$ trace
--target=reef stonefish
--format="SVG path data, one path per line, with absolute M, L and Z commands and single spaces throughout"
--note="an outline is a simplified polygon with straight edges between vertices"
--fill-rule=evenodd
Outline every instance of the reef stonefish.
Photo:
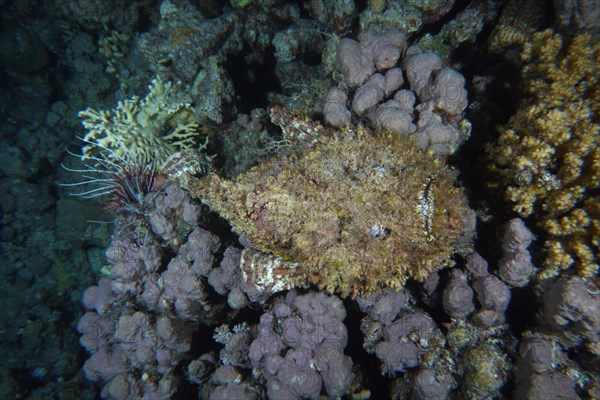
M 452 263 L 451 255 L 470 250 L 475 229 L 474 215 L 461 188 L 456 186 L 457 173 L 431 152 L 419 149 L 411 138 L 382 132 L 372 133 L 360 125 L 342 130 L 330 130 L 307 118 L 297 116 L 280 108 L 273 108 L 271 117 L 289 139 L 310 144 L 306 150 L 292 155 L 276 157 L 255 167 L 231 180 L 226 180 L 214 172 L 200 179 L 185 173 L 180 178 L 190 192 L 230 222 L 236 231 L 245 235 L 265 256 L 261 258 L 255 250 L 241 259 L 245 277 L 263 291 L 313 284 L 322 289 L 344 295 L 368 294 L 387 287 L 400 287 L 410 278 L 422 281 L 433 272 Z

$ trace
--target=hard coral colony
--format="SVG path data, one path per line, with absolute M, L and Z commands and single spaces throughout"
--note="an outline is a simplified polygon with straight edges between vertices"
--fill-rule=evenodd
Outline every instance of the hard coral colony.
M 148 160 L 153 160 L 160 165 L 178 150 L 186 149 L 194 146 L 195 138 L 198 134 L 198 124 L 189 121 L 191 114 L 188 103 L 174 102 L 171 96 L 171 82 L 166 82 L 159 79 L 154 79 L 149 87 L 149 93 L 143 100 L 135 96 L 125 101 L 119 102 L 115 110 L 103 111 L 97 111 L 90 108 L 80 112 L 79 116 L 83 119 L 83 125 L 88 131 L 84 138 L 86 144 L 83 148 L 83 161 L 95 154 L 111 150 L 107 156 L 114 159 L 119 157 L 124 158 L 127 152 L 138 158 L 144 157 Z
M 114 110 L 98 111 L 89 108 L 79 113 L 88 132 L 82 139 L 84 143 L 81 159 L 84 163 L 83 169 L 66 168 L 71 172 L 82 173 L 85 180 L 63 186 L 91 186 L 91 189 L 74 194 L 84 198 L 104 198 L 105 210 L 113 210 L 124 209 L 140 211 L 145 195 L 159 188 L 165 181 L 165 174 L 181 173 L 177 160 L 179 154 L 186 154 L 190 160 L 188 168 L 192 168 L 192 173 L 203 173 L 210 170 L 211 158 L 200 154 L 207 144 L 195 145 L 195 138 L 198 134 L 198 124 L 189 121 L 191 118 L 188 103 L 174 102 L 171 96 L 171 83 L 156 79 L 149 86 L 149 92 L 143 100 L 135 96 L 119 103 Z
M 598 249 L 600 245 L 600 205 L 597 191 L 600 181 L 600 128 L 598 123 L 600 104 L 600 82 L 597 71 L 600 66 L 600 44 L 591 45 L 589 35 L 580 35 L 565 43 L 560 35 L 548 30 L 534 35 L 524 47 L 521 57 L 524 63 L 522 74 L 525 81 L 525 91 L 529 97 L 523 101 L 519 110 L 500 131 L 498 142 L 487 149 L 492 162 L 488 165 L 497 180 L 491 186 L 505 188 L 505 197 L 513 206 L 513 210 L 523 217 L 531 217 L 546 235 L 546 258 L 540 272 L 540 278 L 555 278 L 562 270 L 573 267 L 580 276 L 591 277 L 598 273 Z
M 0 255 L 0 354 L 0 398 L 131 399 L 415 400 L 498 399 L 600 399 L 600 297 L 598 267 L 600 240 L 600 8 L 597 0 L 424 0 L 259 0 L 61 1 L 0 0 L 0 94 Z M 80 139 L 76 162 L 57 169 L 72 138 Z M 104 211 L 68 196 L 74 187 L 80 197 L 104 201 Z M 55 189 L 55 181 L 72 182 L 69 190 Z

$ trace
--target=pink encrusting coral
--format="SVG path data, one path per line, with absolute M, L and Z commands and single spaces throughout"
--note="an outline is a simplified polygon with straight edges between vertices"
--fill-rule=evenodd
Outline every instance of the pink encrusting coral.
M 323 110 L 324 119 L 327 124 L 339 128 L 348 127 L 353 116 L 358 121 L 365 116 L 374 128 L 389 131 L 397 135 L 410 135 L 415 137 L 420 147 L 424 149 L 432 148 L 438 155 L 448 155 L 455 152 L 470 134 L 470 124 L 463 116 L 468 103 L 464 77 L 454 69 L 444 66 L 441 58 L 436 53 L 424 53 L 417 47 L 406 48 L 405 34 L 396 30 L 379 35 L 364 30 L 358 37 L 358 41 L 350 38 L 341 39 L 337 48 L 337 62 L 344 81 L 330 89 L 325 99 Z
M 111 267 L 109 277 L 101 280 L 98 285 L 87 289 L 83 297 L 84 305 L 88 311 L 79 321 L 78 330 L 82 334 L 80 342 L 92 354 L 83 367 L 88 379 L 104 382 L 103 397 L 125 399 L 138 397 L 153 398 L 169 398 L 177 390 L 177 379 L 174 374 L 175 369 L 191 345 L 191 335 L 196 329 L 191 321 L 209 321 L 224 309 L 224 305 L 212 304 L 205 301 L 213 292 L 206 282 L 207 273 L 217 264 L 215 253 L 221 244 L 218 237 L 196 226 L 200 211 L 199 206 L 191 201 L 188 194 L 175 185 L 168 185 L 160 191 L 146 195 L 148 220 L 139 220 L 139 216 L 130 217 L 116 233 L 106 254 Z M 164 251 L 168 248 L 178 251 L 181 246 L 182 255 L 169 258 Z M 194 244 L 195 251 L 190 253 L 190 246 L 184 247 L 187 242 Z
M 338 397 L 349 393 L 354 379 L 352 371 L 352 360 L 343 353 L 348 338 L 346 326 L 342 322 L 346 315 L 343 304 L 339 298 L 316 292 L 311 292 L 301 295 L 291 290 L 283 300 L 274 304 L 272 311 L 261 315 L 257 338 L 250 344 L 249 355 L 253 370 L 262 372 L 266 381 L 267 394 L 269 398 L 317 398 L 323 390 L 331 397 Z

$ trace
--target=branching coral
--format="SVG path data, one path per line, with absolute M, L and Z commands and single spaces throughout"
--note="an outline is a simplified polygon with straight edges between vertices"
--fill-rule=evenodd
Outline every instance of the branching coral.
M 150 92 L 142 101 L 136 96 L 118 103 L 116 110 L 98 111 L 89 108 L 79 113 L 83 120 L 83 125 L 90 131 L 82 138 L 83 144 L 81 159 L 84 165 L 79 169 L 65 168 L 72 172 L 81 173 L 84 179 L 78 182 L 68 184 L 64 186 L 88 187 L 84 191 L 74 194 L 84 198 L 93 198 L 109 196 L 106 202 L 106 209 L 120 209 L 125 206 L 134 206 L 134 211 L 144 204 L 144 196 L 164 183 L 163 177 L 174 179 L 181 173 L 204 174 L 211 170 L 212 158 L 200 152 L 206 148 L 208 139 L 204 143 L 196 144 L 195 137 L 199 134 L 198 124 L 188 122 L 191 118 L 191 112 L 188 104 L 173 102 L 169 94 L 172 84 L 156 78 L 149 87 Z
M 116 109 L 107 111 L 97 111 L 89 108 L 79 113 L 85 128 L 89 130 L 83 140 L 88 144 L 83 147 L 82 161 L 91 159 L 104 149 L 110 149 L 105 154 L 113 160 L 126 157 L 125 152 L 129 152 L 135 157 L 154 161 L 159 165 L 179 150 L 193 148 L 195 141 L 195 137 L 200 133 L 198 124 L 188 121 L 191 111 L 188 104 L 182 103 L 171 104 L 170 98 L 171 82 L 166 82 L 156 78 L 149 86 L 150 91 L 144 99 L 134 96 L 127 100 L 119 102 Z
M 99 49 L 99 53 L 106 58 L 106 72 L 113 74 L 117 73 L 117 62 L 125 57 L 124 51 L 125 46 L 130 42 L 131 38 L 128 34 L 120 32 L 116 30 L 112 30 L 107 34 L 99 39 L 98 43 Z
M 544 17 L 545 3 L 538 0 L 510 0 L 503 10 L 497 24 L 490 35 L 488 43 L 490 52 L 495 53 L 501 53 L 512 47 L 519 47 L 526 43 L 541 25 Z
M 589 35 L 576 36 L 567 46 L 559 35 L 548 30 L 534 35 L 532 41 L 525 45 L 521 57 L 524 64 L 522 71 L 525 82 L 524 89 L 530 97 L 523 102 L 518 111 L 500 131 L 498 142 L 487 148 L 492 161 L 490 168 L 498 180 L 492 185 L 506 188 L 506 197 L 513 205 L 513 209 L 523 217 L 532 217 L 547 236 L 545 244 L 547 255 L 540 278 L 556 277 L 560 270 L 574 266 L 578 274 L 585 277 L 598 274 L 598 251 L 600 244 L 600 200 L 598 193 L 600 178 L 600 79 L 597 72 L 600 67 L 600 44 L 591 45 Z

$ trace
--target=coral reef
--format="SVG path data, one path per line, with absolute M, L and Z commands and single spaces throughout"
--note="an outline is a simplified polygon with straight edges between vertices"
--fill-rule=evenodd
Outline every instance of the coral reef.
M 7 20 L 3 20 L 0 30 L 0 65 L 10 71 L 20 73 L 26 73 L 38 70 L 48 63 L 48 54 L 44 44 L 36 34 L 26 27 L 21 25 L 14 21 Z
M 234 176 L 246 171 L 251 167 L 255 165 L 268 154 L 277 152 L 275 140 L 269 135 L 267 128 L 268 120 L 268 113 L 263 109 L 256 108 L 248 114 L 244 114 L 240 113 L 234 121 L 228 125 L 227 129 L 223 132 L 218 137 L 223 143 L 225 154 L 230 154 L 222 167 L 222 172 L 226 177 Z M 243 151 L 235 151 L 241 149 Z
M 389 31 L 379 36 L 370 31 L 362 31 L 357 40 L 342 38 L 337 47 L 337 63 L 344 80 L 329 90 L 324 102 L 323 111 L 325 123 L 340 128 L 349 126 L 352 122 L 367 118 L 375 129 L 388 130 L 398 135 L 413 135 L 422 149 L 432 148 L 438 155 L 448 155 L 454 153 L 470 134 L 470 123 L 463 118 L 467 100 L 464 77 L 452 68 L 444 67 L 441 58 L 433 53 L 424 53 L 417 47 L 406 48 L 406 36 L 400 31 Z M 351 112 L 346 106 L 351 103 Z
M 3 0 L 0 33 L 0 254 L 0 353 L 0 399 L 255 399 L 276 398 L 361 399 L 600 398 L 598 277 L 575 275 L 583 248 L 569 249 L 575 267 L 552 279 L 532 279 L 546 273 L 541 246 L 548 240 L 573 243 L 573 236 L 597 253 L 597 183 L 585 186 L 595 159 L 572 143 L 599 147 L 571 134 L 586 129 L 597 137 L 597 70 L 598 0 L 557 1 L 347 0 L 163 0 L 157 1 Z M 524 221 L 506 213 L 496 193 L 488 191 L 483 145 L 496 139 L 493 128 L 524 109 L 531 113 L 519 132 L 566 132 L 571 136 L 553 148 L 552 162 L 544 167 L 549 173 L 531 181 L 551 194 L 532 203 L 532 214 Z M 249 190 L 222 203 L 245 202 L 234 221 L 225 220 L 177 184 L 182 181 L 212 183 L 208 196 L 221 199 L 238 178 Z M 574 182 L 586 187 L 582 199 L 573 194 L 575 208 L 590 213 L 588 226 L 581 213 L 551 216 L 560 209 L 546 200 L 568 187 L 559 171 L 567 164 L 583 172 Z M 75 197 L 61 183 L 78 183 L 90 197 L 116 190 L 117 214 Z M 438 230 L 451 224 L 444 209 L 461 214 L 446 250 L 438 248 Z M 267 248 L 250 235 L 239 235 L 241 221 L 280 241 Z M 93 126 L 82 162 L 64 147 L 81 146 L 82 118 Z M 507 156 L 506 175 L 494 182 L 503 194 L 520 162 Z M 162 102 L 152 102 L 146 86 L 155 76 L 166 91 Z M 565 38 L 563 47 L 550 35 L 536 45 L 534 32 L 550 26 Z M 420 283 L 413 271 L 440 249 L 443 257 L 425 267 Z M 548 235 L 555 222 L 578 231 L 570 235 Z M 198 124 L 182 141 L 169 135 L 186 124 Z M 328 294 L 319 290 L 321 269 L 333 282 Z M 354 298 L 341 297 L 337 285 L 359 287 Z M 471 243 L 475 228 L 466 200 L 478 215 L 477 238 Z M 563 101 L 536 103 L 541 97 L 557 94 Z M 348 277 L 339 260 L 360 270 Z M 285 249 L 288 259 L 259 250 Z M 561 122 L 560 115 L 580 118 L 572 126 Z M 225 178 L 201 178 L 212 168 Z M 585 47 L 580 33 L 592 35 Z M 518 173 L 519 185 L 530 175 Z M 580 152 L 582 161 L 565 154 Z M 515 63 L 524 69 L 521 81 Z
M 252 54 L 246 54 L 246 61 L 251 64 L 263 62 L 266 47 L 270 46 L 273 33 L 269 18 L 265 12 L 253 8 L 249 11 L 225 9 L 221 14 L 209 19 L 191 2 L 184 1 L 180 2 L 164 1 L 159 5 L 160 21 L 149 30 L 139 37 L 138 46 L 148 63 L 151 70 L 158 76 L 166 80 L 174 80 L 181 83 L 182 89 L 178 94 L 182 97 L 176 100 L 190 103 L 196 118 L 203 123 L 209 121 L 221 124 L 227 119 L 235 117 L 237 101 L 235 97 L 234 86 L 230 73 L 226 70 L 225 65 L 229 57 L 238 56 L 246 47 Z M 238 75 L 246 72 L 237 70 Z
M 114 30 L 98 40 L 99 52 L 102 55 L 106 58 L 106 72 L 113 74 L 117 72 L 117 64 L 119 60 L 125 57 L 124 50 L 127 44 L 131 39 L 130 35 Z
M 555 0 L 553 2 L 558 18 L 558 22 L 560 26 L 574 32 L 579 32 L 584 31 L 592 35 L 598 36 L 598 31 L 600 28 L 600 8 L 597 0 L 567 1 L 561 1 Z
M 346 312 L 340 298 L 328 296 L 321 292 L 311 292 L 302 295 L 290 290 L 283 301 L 275 302 L 271 311 L 261 315 L 257 336 L 250 346 L 249 355 L 253 368 L 266 382 L 267 394 L 269 399 L 283 399 L 318 398 L 323 388 L 328 395 L 333 398 L 349 393 L 354 377 L 352 370 L 352 360 L 343 353 L 347 343 L 347 330 L 343 322 Z
M 463 274 L 461 274 L 459 270 L 454 273 L 444 291 L 443 303 L 444 309 L 451 317 L 458 319 L 465 319 L 475 311 L 474 294 L 477 293 L 477 299 L 481 307 L 472 317 L 473 321 L 477 326 L 486 327 L 499 326 L 505 322 L 505 313 L 511 297 L 510 291 L 507 285 L 495 276 L 490 275 L 473 280 L 469 286 Z
M 190 122 L 189 105 L 184 103 L 173 103 L 170 97 L 172 83 L 154 79 L 149 87 L 149 92 L 144 99 L 140 99 L 136 96 L 124 101 L 120 101 L 115 110 L 103 111 L 97 111 L 90 108 L 80 112 L 79 116 L 83 119 L 82 123 L 88 132 L 83 138 L 82 161 L 98 159 L 104 156 L 110 161 L 118 163 L 131 156 L 139 160 L 155 161 L 159 166 L 177 151 L 194 147 L 194 138 L 199 134 L 198 125 L 194 122 Z
M 332 84 L 328 78 L 334 71 L 335 46 L 339 39 L 338 33 L 328 33 L 329 29 L 322 30 L 312 19 L 300 19 L 285 30 L 275 32 L 272 43 L 276 50 L 274 55 L 277 62 L 275 69 L 275 73 L 284 93 L 274 93 L 269 96 L 272 104 L 281 104 L 291 110 L 305 114 L 309 114 L 312 110 L 315 98 L 322 98 Z M 317 7 L 320 11 L 314 11 L 315 7 L 319 2 L 315 1 L 309 7 L 314 12 L 327 14 L 336 10 L 327 11 Z M 316 58 L 321 58 L 322 62 L 316 65 L 310 61 Z M 329 22 L 321 25 L 330 27 Z
M 84 26 L 92 26 L 96 28 L 101 28 L 109 24 L 116 26 L 119 30 L 130 30 L 132 25 L 138 21 L 139 15 L 141 10 L 148 6 L 150 2 L 146 0 L 134 3 L 129 3 L 124 0 L 110 0 L 106 2 L 100 3 L 88 0 L 77 0 L 73 1 L 61 0 L 51 4 L 49 8 L 57 15 L 77 22 Z
M 215 363 L 216 370 L 205 380 L 198 381 L 202 384 L 200 392 L 201 398 L 218 399 L 227 400 L 225 399 L 255 400 L 264 398 L 264 391 L 256 387 L 256 384 L 248 382 L 244 379 L 244 371 L 230 365 L 219 365 L 219 363 Z
M 533 240 L 533 235 L 525 225 L 524 221 L 518 218 L 510 220 L 506 225 L 502 241 L 502 257 L 499 261 L 498 270 L 498 274 L 501 279 L 508 284 L 514 287 L 523 287 L 528 284 L 533 275 L 533 266 L 531 260 L 531 255 L 527 249 Z
M 125 217 L 106 254 L 111 267 L 107 270 L 108 278 L 101 279 L 98 285 L 88 288 L 83 295 L 83 303 L 88 312 L 79 320 L 78 331 L 82 334 L 80 343 L 92 354 L 83 367 L 88 380 L 103 382 L 102 396 L 106 398 L 125 399 L 136 397 L 169 398 L 177 389 L 177 379 L 173 372 L 191 345 L 192 335 L 199 321 L 210 323 L 223 312 L 225 306 L 208 299 L 213 293 L 206 279 L 209 272 L 217 263 L 215 255 L 220 246 L 219 238 L 198 226 L 201 211 L 199 205 L 193 203 L 187 193 L 176 185 L 170 183 L 161 190 L 147 195 L 148 213 L 145 217 Z M 168 248 L 180 254 L 168 259 L 164 250 Z
M 199 71 L 204 65 L 205 60 L 219 50 L 226 51 L 230 46 L 238 47 L 237 40 L 231 38 L 231 32 L 235 27 L 236 14 L 228 13 L 212 19 L 205 18 L 193 5 L 187 2 L 179 2 L 163 1 L 160 6 L 160 19 L 153 29 L 143 35 L 138 46 L 157 74 L 168 69 L 168 65 L 172 65 L 170 73 L 183 82 L 194 82 Z
M 313 0 L 308 3 L 308 10 L 313 18 L 325 26 L 329 26 L 338 32 L 343 32 L 350 29 L 352 22 L 355 17 L 355 13 L 356 7 L 355 2 L 347 0 Z
M 528 0 L 524 1 L 516 0 L 510 0 L 502 11 L 498 23 L 494 28 L 488 40 L 488 47 L 492 53 L 501 53 L 511 48 L 523 46 L 542 25 L 545 13 L 546 4 L 538 0 Z
M 467 7 L 463 10 L 452 20 L 444 24 L 440 31 L 434 35 L 427 33 L 417 40 L 415 44 L 425 52 L 433 52 L 440 56 L 443 60 L 447 60 L 451 53 L 460 45 L 467 43 L 473 43 L 486 25 L 497 17 L 497 12 L 502 2 L 490 1 L 471 1 Z
M 521 343 L 519 351 L 520 357 L 516 364 L 517 377 L 516 388 L 514 394 L 515 398 L 530 398 L 534 399 L 553 398 L 579 398 L 574 387 L 574 380 L 567 374 L 560 370 L 568 370 L 568 361 L 563 352 L 552 337 L 532 332 L 527 332 Z
M 521 55 L 523 62 L 524 90 L 529 97 L 522 101 L 519 110 L 500 131 L 497 143 L 487 148 L 491 162 L 489 167 L 496 180 L 495 187 L 505 191 L 505 197 L 513 206 L 513 210 L 523 217 L 530 217 L 544 233 L 547 256 L 539 278 L 555 278 L 563 269 L 572 268 L 581 276 L 588 277 L 598 274 L 597 250 L 600 239 L 600 216 L 598 196 L 594 194 L 600 181 L 600 128 L 598 124 L 600 105 L 600 87 L 597 71 L 600 66 L 600 46 L 589 43 L 588 35 L 575 36 L 571 42 L 565 43 L 560 35 L 548 30 L 534 35 L 532 41 L 526 44 Z
M 441 18 L 450 11 L 454 4 L 454 0 L 437 0 L 421 2 L 412 0 L 386 1 L 377 0 L 371 2 L 370 7 L 360 14 L 360 24 L 361 30 L 371 30 L 377 32 L 383 32 L 390 29 L 399 29 L 405 32 L 412 33 L 417 31 L 425 24 L 432 23 Z
M 367 352 L 374 354 L 381 362 L 380 368 L 384 375 L 396 377 L 390 391 L 398 396 L 403 392 L 415 398 L 448 398 L 453 390 L 459 398 L 483 398 L 497 392 L 509 378 L 507 357 L 514 339 L 503 325 L 504 313 L 510 299 L 510 290 L 494 276 L 489 274 L 484 260 L 474 252 L 465 267 L 466 273 L 459 269 L 450 270 L 450 280 L 444 288 L 440 297 L 440 287 L 425 289 L 423 294 L 429 297 L 428 303 L 432 305 L 441 302 L 447 314 L 452 318 L 445 323 L 443 332 L 428 313 L 415 305 L 417 301 L 409 290 L 387 291 L 366 297 L 357 297 L 358 306 L 366 314 L 361 321 L 361 330 L 364 336 L 363 346 Z M 482 309 L 467 320 L 474 310 L 473 291 L 470 284 L 476 288 Z M 495 318 L 479 317 L 488 313 L 497 313 Z M 456 376 L 461 376 L 458 386 Z M 459 357 L 460 363 L 454 362 Z M 493 323 L 481 322 L 489 320 Z
M 553 330 L 559 332 L 560 341 L 566 349 L 579 345 L 583 342 L 592 354 L 600 355 L 600 317 L 597 311 L 600 304 L 600 295 L 597 290 L 597 285 L 592 282 L 587 282 L 578 277 L 562 278 L 551 285 L 545 293 L 545 299 L 544 318 Z
M 401 290 L 397 292 L 389 290 L 367 297 L 356 297 L 361 310 L 367 314 L 361 321 L 361 329 L 366 338 L 363 345 L 367 352 L 375 354 L 381 361 L 381 367 L 382 373 L 390 375 L 399 372 L 403 372 L 417 367 L 428 368 L 427 360 L 432 358 L 439 349 L 439 345 L 443 345 L 443 338 L 430 316 L 425 313 L 410 309 L 408 302 L 410 296 Z
M 243 232 L 257 248 L 302 265 L 303 273 L 297 276 L 298 284 L 312 283 L 331 292 L 338 291 L 344 294 L 368 293 L 383 287 L 400 287 L 410 277 L 422 281 L 433 271 L 452 263 L 450 257 L 454 252 L 468 250 L 473 235 L 474 217 L 461 190 L 454 186 L 455 174 L 430 153 L 419 151 L 411 141 L 394 135 L 372 134 L 359 127 L 335 133 L 335 137 L 327 137 L 327 128 L 293 117 L 284 126 L 295 127 L 290 134 L 309 137 L 321 142 L 304 154 L 275 159 L 260 165 L 228 182 L 214 173 L 202 180 L 185 174 L 182 180 L 191 193 L 231 222 L 239 232 Z M 323 136 L 314 138 L 315 132 L 321 132 Z

